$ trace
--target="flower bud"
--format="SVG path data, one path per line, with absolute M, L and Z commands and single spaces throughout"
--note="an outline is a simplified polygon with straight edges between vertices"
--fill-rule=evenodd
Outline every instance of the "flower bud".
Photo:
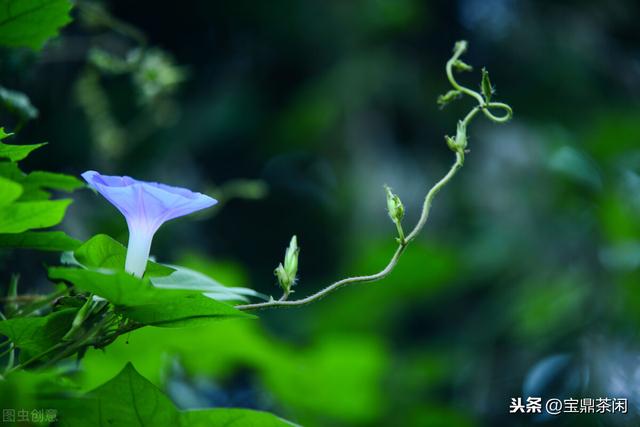
M 397 195 L 393 193 L 390 187 L 386 186 L 385 187 L 387 198 L 387 207 L 389 216 L 395 225 L 398 233 L 397 241 L 401 244 L 405 245 L 405 238 L 404 233 L 401 222 L 403 218 L 404 214 L 404 207 L 400 199 Z
M 300 249 L 297 244 L 297 237 L 294 235 L 291 240 L 285 254 L 285 259 L 284 268 L 286 272 L 294 281 L 297 274 L 298 264 L 298 257 Z
M 298 266 L 298 257 L 300 249 L 297 244 L 297 238 L 294 234 L 285 253 L 284 266 L 281 262 L 274 271 L 274 273 L 277 278 L 279 284 L 285 294 L 288 295 L 291 291 L 292 286 L 295 284 Z
M 467 51 L 468 44 L 466 40 L 459 40 L 461 41 L 457 41 L 454 45 L 454 50 L 453 48 L 454 53 L 460 55 Z
M 451 90 L 446 93 L 446 94 L 438 96 L 437 103 L 441 108 L 445 106 L 451 102 L 456 100 L 457 99 L 462 95 L 460 91 L 456 90 Z
M 458 121 L 455 142 L 456 149 L 460 151 L 464 151 L 466 149 L 467 145 L 466 124 L 462 121 Z
M 453 151 L 457 151 L 455 140 L 456 139 L 450 136 L 446 135 L 445 136 L 445 140 L 449 148 Z
M 387 203 L 388 213 L 390 217 L 394 223 L 400 223 L 404 215 L 404 207 L 400 199 L 397 195 L 393 193 L 390 187 L 385 186 L 387 197 Z
M 453 62 L 453 67 L 459 72 L 468 72 L 473 71 L 473 67 L 470 65 L 458 59 Z
M 292 286 L 291 281 L 284 268 L 281 262 L 276 269 L 275 268 L 274 273 L 278 280 L 278 282 L 281 288 L 286 292 Z
M 495 93 L 495 89 L 493 87 L 490 82 L 489 75 L 488 71 L 484 68 L 482 70 L 482 74 L 481 89 L 486 102 L 490 102 L 491 98 L 491 96 Z

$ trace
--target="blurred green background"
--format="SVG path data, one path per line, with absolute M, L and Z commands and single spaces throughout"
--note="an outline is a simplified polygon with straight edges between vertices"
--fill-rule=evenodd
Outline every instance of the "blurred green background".
M 225 321 L 209 327 L 178 330 L 147 328 L 123 337 L 105 350 L 88 352 L 83 363 L 82 387 L 89 390 L 115 375 L 128 360 L 184 408 L 231 406 L 264 409 L 306 426 L 637 426 L 640 401 L 640 274 L 640 5 L 636 0 L 584 1 L 484 0 L 433 1 L 417 0 L 236 1 L 232 2 L 77 1 L 71 25 L 41 53 L 13 49 L 0 52 L 0 81 L 4 87 L 26 93 L 34 109 L 0 112 L 5 127 L 19 130 L 15 143 L 51 142 L 25 162 L 25 167 L 77 174 L 89 169 L 180 185 L 217 196 L 225 203 L 208 214 L 167 224 L 156 236 L 152 251 L 158 260 L 196 268 L 229 285 L 246 286 L 277 296 L 273 272 L 292 234 L 297 234 L 302 248 L 296 296 L 305 296 L 344 276 L 378 271 L 393 253 L 395 230 L 386 213 L 383 184 L 390 184 L 405 202 L 407 228 L 416 221 L 426 190 L 445 173 L 453 158 L 443 139 L 472 104 L 466 99 L 439 111 L 434 99 L 449 89 L 443 69 L 456 39 L 467 39 L 471 47 L 464 60 L 477 68 L 459 80 L 476 86 L 481 66 L 489 68 L 498 98 L 514 107 L 515 119 L 503 127 L 477 119 L 470 129 L 470 153 L 461 174 L 438 196 L 425 231 L 406 252 L 392 276 L 378 283 L 353 286 L 305 308 L 260 312 L 260 321 Z M 623 417 L 509 415 L 511 397 L 627 397 L 630 413 Z M 126 242 L 126 223 L 113 208 L 85 190 L 70 208 L 63 229 L 79 239 L 101 232 Z M 55 256 L 19 252 L 1 259 L 3 284 L 14 270 L 36 291 L 49 290 L 43 265 L 57 263 Z

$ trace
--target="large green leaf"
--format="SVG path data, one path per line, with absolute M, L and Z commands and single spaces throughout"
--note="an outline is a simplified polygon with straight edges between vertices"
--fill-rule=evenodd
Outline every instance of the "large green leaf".
M 87 268 L 99 269 L 101 268 L 117 270 L 124 270 L 126 257 L 126 248 L 108 235 L 101 234 L 94 236 L 77 249 L 74 253 L 76 261 Z M 148 260 L 145 276 L 164 276 L 172 273 L 174 269 Z
M 212 321 L 230 318 L 249 318 L 253 317 L 226 304 L 206 297 L 198 292 L 163 289 L 159 289 L 152 286 L 147 279 L 141 280 L 125 272 L 104 270 L 99 271 L 62 267 L 54 267 L 49 269 L 49 278 L 67 281 L 75 285 L 80 290 L 93 293 L 112 302 L 121 313 L 133 320 L 148 325 L 167 327 L 179 327 L 196 325 Z
M 82 426 L 179 426 L 179 413 L 169 399 L 158 389 L 136 371 L 132 365 L 128 364 L 117 376 L 88 394 L 84 397 L 60 403 L 59 425 L 67 427 Z
M 126 316 L 143 324 L 164 327 L 190 327 L 208 323 L 212 321 L 233 318 L 252 318 L 253 316 L 237 310 L 231 306 L 207 297 L 197 292 L 161 290 L 154 299 L 145 303 L 123 307 L 122 311 Z
M 4 247 L 9 248 L 18 248 L 35 249 L 47 251 L 72 251 L 81 245 L 80 241 L 75 239 L 60 231 L 40 232 L 35 232 L 27 231 L 27 232 L 16 234 L 0 234 L 0 248 Z
M 8 205 L 17 199 L 21 195 L 23 190 L 21 185 L 15 182 L 5 178 L 0 177 L 0 206 Z
M 47 40 L 57 34 L 59 29 L 71 21 L 69 14 L 73 4 L 68 0 L 0 0 L 0 45 L 16 47 L 29 47 L 35 50 L 41 49 Z
M 44 201 L 16 202 L 8 206 L 0 207 L 0 233 L 20 233 L 32 229 L 43 228 L 56 225 L 61 222 L 64 216 L 67 206 L 71 203 L 71 199 L 62 199 L 64 200 Z
M 18 317 L 0 321 L 0 334 L 8 337 L 16 346 L 22 350 L 20 358 L 25 359 L 30 356 L 42 353 L 57 344 L 69 329 L 77 310 L 72 308 L 50 313 L 46 316 L 32 317 Z
M 83 398 L 59 402 L 60 411 L 59 418 L 59 425 L 64 427 L 104 426 L 125 426 L 129 427 L 142 426 L 210 427 L 215 426 L 238 427 L 281 427 L 294 425 L 268 413 L 241 409 L 222 409 L 187 411 L 179 411 L 167 396 L 137 372 L 130 362 L 116 377 L 89 393 Z
M 39 188 L 45 188 L 70 192 L 85 186 L 85 184 L 74 176 L 56 173 L 40 171 L 35 171 L 30 173 L 23 179 L 22 184 Z

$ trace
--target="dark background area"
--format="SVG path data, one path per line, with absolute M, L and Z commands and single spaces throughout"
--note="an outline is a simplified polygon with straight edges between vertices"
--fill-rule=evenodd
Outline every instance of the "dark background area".
M 89 169 L 178 185 L 219 196 L 226 203 L 214 212 L 165 224 L 156 237 L 152 251 L 160 261 L 191 265 L 225 282 L 277 295 L 273 271 L 293 233 L 301 244 L 300 279 L 294 297 L 307 295 L 344 276 L 378 271 L 393 253 L 395 230 L 385 211 L 384 183 L 393 187 L 406 205 L 405 229 L 414 224 L 427 189 L 446 172 L 453 158 L 443 139 L 473 104 L 466 98 L 440 111 L 435 98 L 449 89 L 443 67 L 457 39 L 470 41 L 465 61 L 475 66 L 474 73 L 461 74 L 458 80 L 476 88 L 485 65 L 497 90 L 496 98 L 514 107 L 514 121 L 502 126 L 478 118 L 470 128 L 469 154 L 461 174 L 437 197 L 429 223 L 388 280 L 347 288 L 309 307 L 260 313 L 260 322 L 230 321 L 186 332 L 145 329 L 105 350 L 87 354 L 85 384 L 88 389 L 111 377 L 128 360 L 171 395 L 179 406 L 246 406 L 268 410 L 306 426 L 398 426 L 637 425 L 639 361 L 640 171 L 640 4 L 635 1 L 398 0 L 260 1 L 239 0 L 231 2 L 78 2 L 72 24 L 40 54 L 21 49 L 2 52 L 0 79 L 5 87 L 25 92 L 39 111 L 38 118 L 24 123 L 4 111 L 1 116 L 8 129 L 22 127 L 14 140 L 21 143 L 48 141 L 50 145 L 24 162 L 25 167 L 77 174 Z M 576 415 L 541 418 L 508 414 L 511 397 L 628 397 L 630 414 L 618 417 Z M 126 224 L 113 208 L 87 190 L 77 194 L 63 228 L 78 239 L 102 232 L 126 242 Z M 163 57 L 146 71 L 115 73 L 95 61 L 95 49 L 121 59 L 139 47 Z M 17 255 L 3 263 L 34 267 L 57 260 Z M 165 83 L 153 73 L 182 74 L 181 83 Z M 47 286 L 44 270 L 30 278 L 34 288 Z M 159 86 L 157 95 L 143 92 Z

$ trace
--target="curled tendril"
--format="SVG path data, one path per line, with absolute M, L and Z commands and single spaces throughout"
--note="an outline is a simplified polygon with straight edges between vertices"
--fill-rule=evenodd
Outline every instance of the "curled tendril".
M 498 102 L 488 102 L 482 110 L 484 115 L 491 120 L 497 123 L 505 123 L 509 121 L 513 116 L 513 112 L 512 108 L 508 105 L 504 103 Z M 504 111 L 504 115 L 500 116 L 496 116 L 489 110 L 493 108 L 500 109 Z
M 487 118 L 496 123 L 504 123 L 510 120 L 513 116 L 513 112 L 510 106 L 501 102 L 488 102 L 483 95 L 476 91 L 459 84 L 456 80 L 454 74 L 455 65 L 460 62 L 460 56 L 467 51 L 467 41 L 458 41 L 454 47 L 454 54 L 449 60 L 446 65 L 446 73 L 449 81 L 454 89 L 475 99 L 478 103 L 478 107 Z M 499 109 L 504 111 L 503 116 L 497 116 L 491 112 L 491 109 Z M 469 120 L 475 116 L 474 113 Z

